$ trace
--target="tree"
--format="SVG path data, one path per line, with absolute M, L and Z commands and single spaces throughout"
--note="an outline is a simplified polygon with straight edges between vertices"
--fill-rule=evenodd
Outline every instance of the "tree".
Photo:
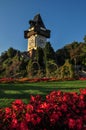
M 65 63 L 66 56 L 66 52 L 65 49 L 60 49 L 56 51 L 56 55 L 57 63 L 60 67 L 61 66 Z
M 36 51 L 36 54 L 35 54 L 37 62 L 38 62 L 41 67 L 44 67 L 44 53 L 42 48 L 38 47 Z
M 80 53 L 80 57 L 82 65 L 86 66 L 86 44 L 82 44 L 84 45 L 81 50 L 82 50 L 81 55 Z
M 79 43 L 75 41 L 71 44 L 70 57 L 70 58 L 75 66 L 76 68 L 76 64 L 78 64 L 79 57 L 80 53 Z
M 29 77 L 35 77 L 36 76 L 37 78 L 37 74 L 38 74 L 40 70 L 40 66 L 38 62 L 36 61 L 32 61 L 32 59 L 30 59 L 27 66 L 27 73 Z
M 50 42 L 47 42 L 45 47 L 44 50 L 44 56 L 45 70 L 46 76 L 49 75 L 50 70 L 48 68 L 50 64 L 49 62 L 54 61 L 52 62 L 56 63 L 56 56 L 54 50 L 51 45 Z
M 0 57 L 0 63 L 1 63 L 7 59 L 8 58 L 7 51 L 6 51 L 2 53 Z
M 65 63 L 61 68 L 61 78 L 72 78 L 74 76 L 73 72 L 73 68 L 71 64 L 70 64 L 68 60 L 66 60 Z
M 86 42 L 86 34 L 83 39 L 84 41 L 85 44 Z
M 55 62 L 56 59 L 54 50 L 51 45 L 50 42 L 47 42 L 45 47 L 44 50 L 45 61 L 54 60 Z
M 15 50 L 11 47 L 10 47 L 7 52 L 8 57 L 12 58 L 16 53 L 18 51 Z
M 56 77 L 57 73 L 58 66 L 57 65 L 53 60 L 51 60 L 47 62 L 46 67 L 46 76 L 49 77 Z

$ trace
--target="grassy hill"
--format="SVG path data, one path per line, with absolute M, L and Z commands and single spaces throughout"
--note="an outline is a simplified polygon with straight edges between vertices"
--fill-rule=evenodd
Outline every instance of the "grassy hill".
M 64 47 L 60 49 L 55 52 L 50 43 L 48 42 L 45 47 L 44 49 L 40 48 L 39 47 L 36 51 L 32 50 L 32 56 L 29 55 L 29 52 L 21 52 L 12 48 L 10 48 L 6 51 L 1 54 L 0 59 L 0 77 L 32 77 L 58 77 L 58 76 L 62 78 L 67 77 L 74 77 L 75 74 L 74 74 L 76 70 L 77 75 L 79 75 L 79 72 L 83 70 L 85 70 L 86 66 L 86 43 L 84 42 L 80 43 L 76 42 L 74 42 L 70 44 L 65 45 Z

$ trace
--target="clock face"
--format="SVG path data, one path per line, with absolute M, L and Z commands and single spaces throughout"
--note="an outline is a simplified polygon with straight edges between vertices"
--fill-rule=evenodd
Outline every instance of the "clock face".
M 32 36 L 29 40 L 29 48 L 31 48 L 35 46 L 35 38 L 33 37 Z
M 34 44 L 34 39 L 30 39 L 30 45 L 33 46 Z
M 46 37 L 44 37 L 40 35 L 32 35 L 28 40 L 28 50 L 34 49 L 38 49 L 36 48 L 39 47 L 44 48 L 46 43 Z
M 41 47 L 42 45 L 43 47 L 44 41 L 43 39 L 39 39 L 38 42 L 38 43 Z
M 36 43 L 37 41 L 37 46 L 42 47 L 42 49 L 45 45 L 45 39 L 41 37 L 37 37 Z

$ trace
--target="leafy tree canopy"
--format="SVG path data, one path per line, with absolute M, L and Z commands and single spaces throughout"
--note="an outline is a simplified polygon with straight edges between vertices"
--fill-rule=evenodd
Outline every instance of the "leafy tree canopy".
M 77 65 L 86 67 L 86 36 L 85 34 L 84 41 L 85 42 L 80 42 L 74 41 L 71 43 L 66 45 L 62 48 L 58 50 L 55 52 L 53 48 L 50 43 L 51 42 L 47 42 L 45 48 L 43 49 L 39 47 L 34 53 L 34 54 L 31 58 L 28 52 L 21 52 L 17 50 L 16 50 L 11 47 L 6 51 L 1 54 L 0 59 L 0 77 L 17 77 L 15 76 L 24 77 L 31 76 L 35 77 L 40 76 L 51 76 L 62 75 L 67 74 L 66 72 L 68 67 L 69 67 L 69 71 L 68 75 L 72 75 L 72 74 L 72 70 L 70 66 L 72 65 L 73 66 Z M 64 71 L 65 69 L 64 74 L 62 73 L 62 68 Z M 66 67 L 64 66 L 66 63 Z M 57 68 L 59 67 L 60 69 Z M 61 72 L 60 70 L 61 68 Z M 67 61 L 69 62 L 66 62 Z M 68 63 L 68 66 L 67 65 Z

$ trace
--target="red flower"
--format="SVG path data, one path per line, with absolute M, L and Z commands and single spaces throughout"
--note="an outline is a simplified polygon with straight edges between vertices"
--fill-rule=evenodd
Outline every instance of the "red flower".
M 63 104 L 62 103 L 61 108 L 63 112 L 67 112 L 68 106 L 66 104 Z
M 86 95 L 86 88 L 84 89 L 80 89 L 80 93 L 84 95 Z
M 28 113 L 29 111 L 29 113 L 33 111 L 34 108 L 33 107 L 31 104 L 28 104 L 26 107 Z
M 75 120 L 71 118 L 70 118 L 68 122 L 69 127 L 70 129 L 74 129 L 75 125 Z
M 12 104 L 18 105 L 22 105 L 23 104 L 22 100 L 18 99 L 16 99 Z
M 82 99 L 81 101 L 79 101 L 78 105 L 80 108 L 84 108 L 85 107 L 85 103 Z
M 84 100 L 84 95 L 82 94 L 78 97 L 82 100 Z
M 22 122 L 21 122 L 19 126 L 20 126 L 19 129 L 20 130 L 30 130 L 28 127 L 27 123 L 24 121 Z
M 82 130 L 82 119 L 76 119 L 76 124 L 77 130 Z
M 35 97 L 31 95 L 31 100 L 30 98 L 31 102 L 33 102 L 35 101 Z
M 65 103 L 66 102 L 68 101 L 68 97 L 67 94 L 65 95 L 63 95 L 62 99 Z
M 7 107 L 5 109 L 5 113 L 8 114 L 12 113 L 11 112 L 11 108 Z
M 12 114 L 12 118 L 15 119 L 17 115 L 16 114 L 14 111 Z
M 27 113 L 26 112 L 25 117 L 27 122 L 30 122 L 31 120 L 31 115 Z
M 41 96 L 38 95 L 34 97 L 34 96 L 31 97 L 30 104 L 25 105 L 22 100 L 16 100 L 13 102 L 11 107 L 8 107 L 0 109 L 0 129 L 6 130 L 10 129 L 9 130 L 17 129 L 16 130 L 32 130 L 36 129 L 39 130 L 56 129 L 60 130 L 61 129 L 82 130 L 86 130 L 86 89 L 82 90 L 81 88 L 81 93 L 78 94 L 73 92 L 74 93 L 66 93 L 59 91 L 54 91 L 47 95 L 45 100 L 43 101 L 41 100 Z
M 40 108 L 45 109 L 49 109 L 50 105 L 51 104 L 45 102 L 41 104 L 40 107 Z
M 19 124 L 18 125 L 18 120 L 16 118 L 12 120 L 11 124 L 11 128 L 17 128 Z
M 15 100 L 12 104 L 12 108 L 17 111 L 22 111 L 24 107 L 24 104 L 22 100 L 19 99 Z
M 6 107 L 5 110 L 5 119 L 11 118 L 12 114 L 11 109 L 8 107 Z
M 41 119 L 37 114 L 32 114 L 31 117 L 31 122 L 35 125 L 40 123 Z
M 58 120 L 59 119 L 59 115 L 56 113 L 52 113 L 51 117 L 50 115 L 50 120 L 51 124 L 55 124 Z

